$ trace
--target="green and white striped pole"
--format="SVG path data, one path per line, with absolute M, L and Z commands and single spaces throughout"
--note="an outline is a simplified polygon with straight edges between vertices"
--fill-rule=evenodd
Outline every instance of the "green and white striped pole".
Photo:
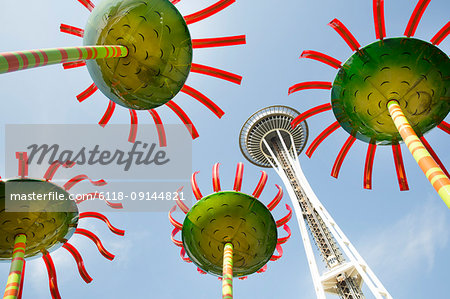
M 22 281 L 22 273 L 24 262 L 24 257 L 26 245 L 26 234 L 18 234 L 15 238 L 12 260 L 10 269 L 10 273 L 8 277 L 7 283 L 3 297 L 3 299 L 17 299 L 20 290 L 20 286 Z
M 233 297 L 233 247 L 232 243 L 226 243 L 224 249 L 223 265 L 222 288 L 222 298 L 225 299 L 232 299 Z

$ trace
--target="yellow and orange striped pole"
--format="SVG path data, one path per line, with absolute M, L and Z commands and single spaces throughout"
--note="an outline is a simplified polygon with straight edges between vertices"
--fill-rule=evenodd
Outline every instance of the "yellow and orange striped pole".
M 7 283 L 3 297 L 3 299 L 14 299 L 18 298 L 19 290 L 20 292 L 20 287 L 22 280 L 22 273 L 24 261 L 24 257 L 26 245 L 26 234 L 20 234 L 15 237 L 15 242 L 13 252 L 12 260 L 10 269 L 10 273 L 8 277 Z
M 232 243 L 226 243 L 224 249 L 223 265 L 222 288 L 222 298 L 225 299 L 232 299 L 233 297 L 233 247 Z
M 399 104 L 395 99 L 388 102 L 388 109 L 397 129 L 402 137 L 409 150 L 420 167 L 425 174 L 427 178 L 443 200 L 449 209 L 450 207 L 450 180 L 445 174 L 426 149 L 412 128 L 405 116 Z

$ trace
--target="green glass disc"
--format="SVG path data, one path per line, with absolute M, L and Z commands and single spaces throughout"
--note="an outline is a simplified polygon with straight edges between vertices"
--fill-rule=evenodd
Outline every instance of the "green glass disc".
M 125 107 L 137 110 L 145 110 L 158 107 L 170 101 L 182 88 L 189 74 L 192 60 L 192 43 L 189 31 L 183 17 L 169 0 L 104 0 L 93 10 L 85 28 L 84 45 L 122 45 L 127 47 L 129 52 L 128 57 L 90 60 L 86 61 L 89 72 L 98 88 L 111 100 Z
M 450 60 L 448 56 L 432 44 L 413 38 L 391 38 L 375 42 L 363 48 L 348 59 L 338 73 L 334 81 L 331 95 L 333 111 L 340 125 L 349 133 L 362 141 L 385 145 L 396 143 L 402 140 L 387 109 L 387 102 L 393 99 L 397 100 L 416 133 L 421 136 L 439 124 L 448 114 L 450 107 Z
M 252 196 L 243 193 L 232 191 L 222 191 L 205 197 L 194 205 L 185 218 L 182 231 L 182 238 L 185 250 L 192 261 L 200 268 L 205 271 L 218 276 L 222 276 L 223 249 L 226 242 L 231 242 L 234 248 L 233 261 L 233 276 L 243 276 L 251 274 L 262 268 L 269 260 L 275 249 L 277 241 L 277 229 L 276 224 L 270 212 L 265 205 Z

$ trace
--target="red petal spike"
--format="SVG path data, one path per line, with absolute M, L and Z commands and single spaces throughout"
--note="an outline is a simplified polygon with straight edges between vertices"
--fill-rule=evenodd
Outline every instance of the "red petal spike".
M 183 225 L 179 222 L 174 219 L 172 215 L 172 214 L 176 209 L 177 205 L 173 206 L 170 210 L 168 215 L 170 223 L 176 228 L 178 228 L 180 230 L 182 229 Z
M 295 118 L 291 123 L 291 125 L 293 129 L 297 126 L 302 122 L 308 118 L 317 114 L 320 113 L 330 110 L 332 109 L 331 103 L 325 103 L 327 104 L 320 105 L 310 109 L 302 113 Z
M 179 199 L 179 196 L 176 196 L 176 200 L 175 198 L 176 203 L 181 210 L 186 214 L 189 212 L 189 207 L 185 204 Z M 180 187 L 176 192 L 177 194 L 181 192 L 183 188 L 184 187 Z
M 159 115 L 154 108 L 150 110 L 148 110 L 152 117 L 155 123 L 159 138 L 159 141 L 160 147 L 166 147 L 167 145 L 166 135 L 165 131 L 164 126 Z
M 447 170 L 437 155 L 428 142 L 423 135 L 420 139 L 425 147 L 428 151 L 435 161 L 440 167 L 447 176 L 450 177 L 450 176 Z
M 63 163 L 59 161 L 54 161 L 49 167 L 44 175 L 44 179 L 48 181 L 52 179 L 56 172 L 59 168 L 61 166 L 65 168 L 72 168 L 76 163 L 72 161 L 67 161 Z
M 194 172 L 191 177 L 191 184 L 192 190 L 196 199 L 199 200 L 203 197 L 203 196 L 199 188 L 197 183 L 196 176 L 199 172 L 199 171 L 195 172 Z
M 376 38 L 382 40 L 386 35 L 385 27 L 384 8 L 384 0 L 373 0 L 373 11 L 375 28 Z
M 131 109 L 129 109 L 131 122 L 130 127 L 130 131 L 128 140 L 130 143 L 134 143 L 136 140 L 137 131 L 138 121 L 137 115 L 135 110 Z
M 283 254 L 283 251 L 281 245 L 276 244 L 276 249 L 278 253 L 278 255 L 272 255 L 272 258 L 271 256 L 270 261 L 275 261 L 281 258 Z
M 277 243 L 278 244 L 280 245 L 286 243 L 291 236 L 291 231 L 290 227 L 286 224 L 285 225 L 284 223 L 283 228 L 287 233 L 288 235 L 286 237 L 278 238 Z
M 265 264 L 261 269 L 256 272 L 258 273 L 262 273 L 266 272 L 267 268 L 267 264 Z
M 219 12 L 235 2 L 235 0 L 222 0 L 204 9 L 192 14 L 188 15 L 184 17 L 185 20 L 187 25 L 200 21 L 209 17 Z
M 237 166 L 234 185 L 233 190 L 238 192 L 241 191 L 243 176 L 244 164 L 240 162 L 237 165 Z
M 199 64 L 193 63 L 192 64 L 190 71 L 193 72 L 202 74 L 207 75 L 221 79 L 240 85 L 242 80 L 242 76 L 232 73 L 219 69 Z
M 95 218 L 101 220 L 106 223 L 108 227 L 111 231 L 112 232 L 117 235 L 124 236 L 125 232 L 126 231 L 117 228 L 112 225 L 107 217 L 102 214 L 95 212 L 82 212 L 84 213 L 80 213 L 79 217 L 80 219 L 85 218 Z
M 237 279 L 241 280 L 247 280 L 248 278 L 248 276 L 242 276 Z
M 204 271 L 198 267 L 197 266 L 197 270 L 200 274 L 204 275 L 208 273 Z
M 267 208 L 271 211 L 278 205 L 281 200 L 283 196 L 283 189 L 278 185 L 274 185 L 278 188 L 278 192 L 274 199 L 267 205 Z
M 184 247 L 182 247 L 180 251 L 180 256 L 182 259 L 184 261 L 188 263 L 192 263 L 192 262 L 189 257 L 186 257 L 186 253 Z
M 292 210 L 290 206 L 286 204 L 286 209 L 289 211 L 288 214 L 276 222 L 277 227 L 280 227 L 287 223 L 291 218 L 292 216 Z
M 325 139 L 332 133 L 340 127 L 338 121 L 336 121 L 324 130 L 321 134 L 317 136 L 307 149 L 306 154 L 310 159 L 312 155 L 317 148 L 324 139 Z
M 45 252 L 42 257 L 45 263 L 47 269 L 49 280 L 50 294 L 51 292 L 52 299 L 61 299 L 59 292 L 57 283 L 57 279 L 55 267 L 52 259 L 49 253 Z
M 221 118 L 224 114 L 224 112 L 216 104 L 203 94 L 191 87 L 185 84 L 181 90 L 181 91 L 189 95 L 194 98 L 200 102 L 213 112 L 218 118 Z
M 92 240 L 96 245 L 99 251 L 103 256 L 109 260 L 113 260 L 115 256 L 111 253 L 105 249 L 99 238 L 93 233 L 92 232 L 85 229 L 79 228 L 77 228 L 75 232 L 75 234 L 80 234 L 85 236 Z
M 375 144 L 369 144 L 366 156 L 365 166 L 364 175 L 364 180 L 363 185 L 364 189 L 372 189 L 372 177 L 373 163 L 376 149 L 377 145 Z
M 77 249 L 69 243 L 66 242 L 62 247 L 69 251 L 76 261 L 79 273 L 82 278 L 86 283 L 90 283 L 93 279 L 90 277 L 85 268 L 83 259 Z
M 94 5 L 90 0 L 78 0 L 78 2 L 79 2 L 84 6 L 90 11 L 92 11 L 93 10 L 95 6 Z
M 64 33 L 70 34 L 75 36 L 82 37 L 84 36 L 84 30 L 80 28 L 72 26 L 65 24 L 61 24 L 60 27 L 60 31 Z
M 332 83 L 330 82 L 316 81 L 310 81 L 308 82 L 302 82 L 294 85 L 289 88 L 288 93 L 289 95 L 293 93 L 301 90 L 310 89 L 325 89 L 330 90 L 332 87 Z
M 169 101 L 169 102 L 165 104 L 181 119 L 190 133 L 192 137 L 192 139 L 195 139 L 199 137 L 199 135 L 195 127 L 192 122 L 183 110 L 176 104 L 172 101 Z
M 19 162 L 18 169 L 18 176 L 22 178 L 28 176 L 28 159 L 27 152 L 16 152 L 16 160 L 17 158 Z
M 356 139 L 354 136 L 350 135 L 347 139 L 340 151 L 336 159 L 332 169 L 331 176 L 338 178 L 339 172 L 343 162 L 349 150 L 352 146 Z
M 74 198 L 76 204 L 80 204 L 80 203 L 85 201 L 86 200 L 96 199 L 100 199 L 104 201 L 109 207 L 116 209 L 123 209 L 123 207 L 122 203 L 113 203 L 109 202 L 112 200 L 106 198 L 100 193 L 96 192 L 92 192 L 92 193 L 83 194 L 82 198 L 80 199 Z
M 328 65 L 336 69 L 340 69 L 342 62 L 332 57 L 327 55 L 320 52 L 310 50 L 306 50 L 304 51 L 303 51 L 300 57 L 301 58 L 307 58 L 319 61 Z
M 422 18 L 423 14 L 427 7 L 430 2 L 430 0 L 419 0 L 410 18 L 404 33 L 405 36 L 409 37 L 414 36 L 416 30 L 421 18 Z
M 450 31 L 450 20 L 445 26 L 438 31 L 434 37 L 430 40 L 433 45 L 438 45 L 449 35 Z
M 114 102 L 110 100 L 106 111 L 105 112 L 103 116 L 99 122 L 99 125 L 103 127 L 105 127 L 110 120 L 114 112 L 116 106 L 115 102 Z
M 261 176 L 259 181 L 253 193 L 252 194 L 255 198 L 259 198 L 259 197 L 264 189 L 265 186 L 267 181 L 268 177 L 267 173 L 263 171 L 261 171 Z
M 98 87 L 94 84 L 96 83 L 92 83 L 88 88 L 76 96 L 78 101 L 81 102 L 85 100 L 93 94 L 98 90 Z
M 214 192 L 218 192 L 221 191 L 220 180 L 219 173 L 219 169 L 220 163 L 215 163 L 217 164 L 214 164 L 212 172 L 212 176 L 213 188 Z
M 437 127 L 439 128 L 448 134 L 450 134 L 450 124 L 444 121 L 442 121 Z
M 229 46 L 245 44 L 246 40 L 245 35 L 240 35 L 238 36 L 234 36 L 224 37 L 214 38 L 192 39 L 192 44 L 193 48 L 203 48 L 216 47 Z
M 175 239 L 175 235 L 181 230 L 177 228 L 174 228 L 171 234 L 171 239 L 174 244 L 179 247 L 183 247 L 183 242 Z
M 393 154 L 396 171 L 399 184 L 400 190 L 403 191 L 409 190 L 407 179 L 402 157 L 401 149 L 399 144 L 393 144 L 392 147 Z
M 351 32 L 345 27 L 346 26 L 337 19 L 333 19 L 328 25 L 332 27 L 344 40 L 353 51 L 358 51 L 360 47 L 360 45 L 353 35 L 352 36 Z
M 66 69 L 70 69 L 84 66 L 86 65 L 85 61 L 81 60 L 77 61 L 67 62 L 63 63 L 63 68 Z
M 107 184 L 103 179 L 96 181 L 91 180 L 88 176 L 81 174 L 83 175 L 78 175 L 72 178 L 67 182 L 64 184 L 63 188 L 67 191 L 71 189 L 74 186 L 84 180 L 89 180 L 92 185 L 97 186 L 103 186 Z

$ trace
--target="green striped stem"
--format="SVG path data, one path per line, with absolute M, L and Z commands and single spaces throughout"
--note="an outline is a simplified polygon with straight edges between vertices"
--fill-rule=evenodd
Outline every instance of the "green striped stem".
M 26 243 L 26 235 L 22 234 L 16 235 L 14 246 L 12 260 L 10 269 L 10 273 L 8 277 L 7 283 L 3 297 L 3 299 L 14 299 L 18 298 L 20 287 L 22 275 L 22 271 L 24 262 L 24 258 Z
M 124 57 L 128 55 L 128 50 L 125 46 L 111 45 L 95 46 L 73 47 L 47 49 L 43 49 L 24 51 L 10 52 L 0 53 L 0 74 L 10 72 L 43 66 L 47 65 L 63 63 L 72 61 L 118 57 Z
M 223 265 L 222 288 L 222 298 L 225 299 L 232 299 L 233 297 L 233 247 L 232 243 L 226 243 L 224 249 Z

